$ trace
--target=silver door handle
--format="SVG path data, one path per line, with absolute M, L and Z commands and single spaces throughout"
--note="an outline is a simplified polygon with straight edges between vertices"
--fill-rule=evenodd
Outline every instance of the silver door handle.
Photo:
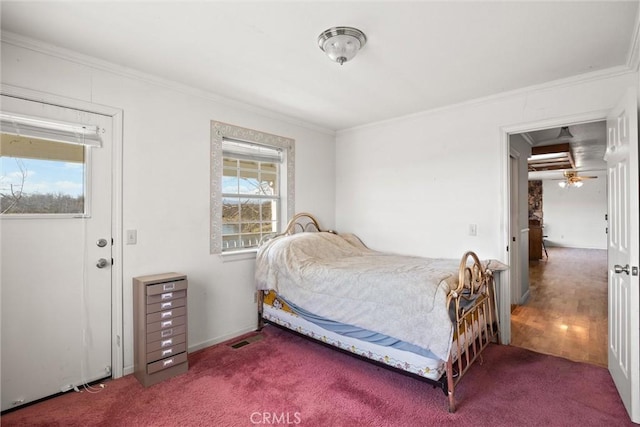
M 625 272 L 628 276 L 630 272 L 630 267 L 628 263 L 627 265 L 623 267 L 620 265 L 615 265 L 614 268 L 614 272 L 619 274 Z
M 96 265 L 98 268 L 102 268 L 106 267 L 109 263 L 106 259 L 102 258 L 100 258 L 97 263 Z

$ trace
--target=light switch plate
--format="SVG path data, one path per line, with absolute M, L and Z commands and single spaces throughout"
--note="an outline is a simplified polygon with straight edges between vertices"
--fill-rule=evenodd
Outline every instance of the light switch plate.
M 126 244 L 129 245 L 133 245 L 137 244 L 137 230 L 127 230 L 126 233 Z

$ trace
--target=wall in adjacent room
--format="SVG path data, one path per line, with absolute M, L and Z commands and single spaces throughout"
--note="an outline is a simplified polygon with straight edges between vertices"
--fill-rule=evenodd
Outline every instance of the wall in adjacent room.
M 590 172 L 582 175 L 597 176 L 598 178 L 583 181 L 583 186 L 579 188 L 559 188 L 558 181 L 548 180 L 543 181 L 544 233 L 548 237 L 544 240 L 548 246 L 559 246 L 576 248 L 603 249 L 607 248 L 606 222 L 605 217 L 607 213 L 607 181 L 606 172 L 601 172 Z

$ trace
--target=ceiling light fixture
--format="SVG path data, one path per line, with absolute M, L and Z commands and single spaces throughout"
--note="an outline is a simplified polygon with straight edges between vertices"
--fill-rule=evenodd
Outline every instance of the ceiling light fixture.
M 327 54 L 329 58 L 341 65 L 354 58 L 359 50 L 366 44 L 367 38 L 363 32 L 353 27 L 333 27 L 326 30 L 319 35 L 318 40 L 319 47 Z
M 579 188 L 584 184 L 580 181 L 573 181 L 568 180 L 564 181 L 561 181 L 557 184 L 562 188 Z
M 561 127 L 560 133 L 559 134 L 557 138 L 559 140 L 564 140 L 571 139 L 574 137 L 573 136 L 569 130 L 569 128 L 565 126 L 566 127 Z
M 578 173 L 574 171 L 566 171 L 563 173 L 564 177 L 558 184 L 561 188 L 580 188 L 583 184 L 582 180 L 589 179 L 596 179 L 598 176 L 578 176 Z

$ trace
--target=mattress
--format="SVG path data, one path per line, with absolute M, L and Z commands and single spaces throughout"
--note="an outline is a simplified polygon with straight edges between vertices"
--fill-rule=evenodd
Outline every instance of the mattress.
M 274 238 L 261 246 L 256 257 L 256 285 L 258 290 L 275 290 L 278 294 L 302 308 L 325 318 L 386 334 L 428 350 L 441 359 L 447 359 L 450 351 L 454 329 L 446 302 L 450 290 L 457 287 L 460 260 L 426 258 L 379 252 L 367 248 L 358 240 L 347 234 L 324 233 L 302 233 Z M 415 325 L 424 325 L 417 331 Z

